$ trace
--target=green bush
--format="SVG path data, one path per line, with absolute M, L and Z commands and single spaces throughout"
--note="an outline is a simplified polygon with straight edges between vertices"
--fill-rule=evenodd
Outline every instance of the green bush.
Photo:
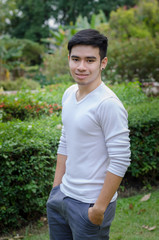
M 61 122 L 60 118 L 55 115 L 39 121 L 23 122 L 19 121 L 15 122 L 1 123 L 0 140 L 0 174 L 1 178 L 0 185 L 0 190 L 1 194 L 0 201 L 0 208 L 1 212 L 0 219 L 0 228 L 3 232 L 13 228 L 24 226 L 24 224 L 36 219 L 43 214 L 45 214 L 45 205 L 53 182 L 54 164 L 60 132 L 61 125 L 59 125 Z
M 60 48 L 56 50 L 54 54 L 45 54 L 44 57 L 43 62 L 44 60 L 44 73 L 48 81 L 50 81 L 56 77 L 58 75 L 68 74 L 69 73 L 68 58 L 68 54 L 67 45 L 65 44 L 63 44 Z
M 132 106 L 128 108 L 129 118 L 130 135 L 131 141 L 131 154 L 132 162 L 129 168 L 128 172 L 134 177 L 140 180 L 140 182 L 146 183 L 155 183 L 158 178 L 159 174 L 159 110 L 158 112 L 159 106 L 159 99 L 155 99 L 151 101 L 139 104 Z
M 40 65 L 42 62 L 42 56 L 44 52 L 44 50 L 43 46 L 30 40 L 24 39 L 18 39 L 14 38 L 12 39 L 9 37 L 5 37 L 1 39 L 0 40 L 0 57 L 1 67 L 5 74 L 6 71 L 8 75 L 4 74 L 1 76 L 1 79 L 6 80 L 10 79 L 12 80 L 22 76 L 25 76 L 26 72 L 30 74 L 30 71 L 32 71 L 38 68 L 37 65 Z
M 43 89 L 39 89 L 36 91 L 32 92 L 28 90 L 24 91 L 20 91 L 15 94 L 7 95 L 4 94 L 0 95 L 0 121 L 4 122 L 6 121 L 10 121 L 14 119 L 27 120 L 30 118 L 36 118 L 41 116 L 50 115 L 56 113 L 58 116 L 61 112 L 61 102 L 62 96 L 65 90 L 69 85 L 70 87 L 70 82 L 67 83 L 63 84 L 59 84 L 48 86 Z
M 142 90 L 140 86 L 139 82 L 131 82 L 127 83 L 121 84 L 110 85 L 110 87 L 116 94 L 126 107 L 128 105 L 133 105 L 147 101 L 149 99 Z
M 61 112 L 61 102 L 62 96 L 65 90 L 70 84 L 70 82 L 63 84 L 59 84 L 48 86 L 43 89 L 39 89 L 36 91 L 32 92 L 28 90 L 24 91 L 20 91 L 15 94 L 7 95 L 4 94 L 0 95 L 0 110 L 1 120 L 2 122 L 9 121 L 13 120 L 14 119 L 26 120 L 30 118 L 36 118 L 42 116 L 54 114 L 55 112 L 58 116 Z
M 52 113 L 56 113 L 56 115 L 59 115 L 61 112 L 62 107 L 57 104 L 48 105 L 46 104 L 41 104 L 30 102 L 32 103 L 25 105 L 27 104 L 18 101 L 14 101 L 14 102 L 8 104 L 3 103 L 0 105 L 1 115 L 1 121 L 4 122 L 14 120 L 12 119 L 26 120 L 30 118 L 40 117 L 42 115 L 51 115 Z
M 34 90 L 40 88 L 40 84 L 36 81 L 29 79 L 28 79 L 21 77 L 22 78 L 18 78 L 18 79 L 13 81 L 9 80 L 5 81 L 0 81 L 0 88 L 4 88 L 2 89 L 6 91 L 19 90 L 23 89 Z
M 116 40 L 110 42 L 108 50 L 108 64 L 106 69 L 103 73 L 107 80 L 112 83 L 117 82 L 121 82 L 125 81 L 127 82 L 137 80 L 141 82 L 148 81 L 158 81 L 159 77 L 159 48 L 158 50 L 159 39 L 151 39 L 147 38 L 143 39 L 131 39 L 130 40 L 122 41 L 116 39 Z
M 148 183 L 152 184 L 156 183 L 159 175 L 159 114 L 159 98 L 148 98 L 142 91 L 138 83 L 127 83 L 129 84 L 114 85 L 111 87 L 113 90 L 121 100 L 125 106 L 128 112 L 131 144 L 131 157 L 132 161 L 130 166 L 128 170 L 127 176 L 134 177 L 143 184 L 148 184 Z
M 40 87 L 44 87 L 50 85 L 54 85 L 60 83 L 69 83 L 73 82 L 73 80 L 70 74 L 66 73 L 68 74 L 56 74 L 52 72 L 53 75 L 52 76 L 48 76 L 46 72 L 46 76 L 45 74 L 44 76 L 45 72 L 44 74 L 42 73 L 38 73 L 34 76 L 34 80 L 35 80 L 42 86 Z

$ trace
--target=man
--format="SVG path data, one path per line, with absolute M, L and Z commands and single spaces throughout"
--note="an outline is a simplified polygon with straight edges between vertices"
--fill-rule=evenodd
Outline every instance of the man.
M 126 171 L 130 163 L 129 134 L 127 119 L 127 113 L 119 99 L 101 80 L 101 73 L 107 64 L 107 59 L 106 55 L 107 49 L 107 38 L 95 30 L 89 29 L 77 32 L 68 43 L 69 54 L 68 59 L 71 74 L 76 83 L 65 91 L 62 101 L 63 108 L 62 113 L 62 117 L 63 127 L 58 150 L 57 163 L 53 187 L 47 203 L 47 211 L 49 226 L 50 240 L 94 240 L 109 239 L 109 234 L 110 226 L 115 214 L 117 190 Z

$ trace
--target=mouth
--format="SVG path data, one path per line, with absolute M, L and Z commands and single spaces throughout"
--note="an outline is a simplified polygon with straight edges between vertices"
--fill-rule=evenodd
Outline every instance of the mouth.
M 77 74 L 76 72 L 76 77 L 79 79 L 84 79 L 89 76 L 87 75 L 89 74 Z

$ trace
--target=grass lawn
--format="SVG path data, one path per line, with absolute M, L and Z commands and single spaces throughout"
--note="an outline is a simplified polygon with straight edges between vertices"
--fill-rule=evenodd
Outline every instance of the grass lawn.
M 152 192 L 150 198 L 145 201 L 140 201 L 145 194 L 137 195 L 132 197 L 126 198 L 118 198 L 117 205 L 116 215 L 114 220 L 112 224 L 110 235 L 110 240 L 155 240 L 159 239 L 159 190 L 157 190 Z M 39 235 L 26 236 L 23 240 L 49 240 L 48 231 L 46 228 L 46 231 L 38 234 Z M 156 229 L 151 230 L 152 226 Z
M 140 200 L 145 195 L 137 195 L 132 197 L 126 198 L 118 199 L 117 204 L 117 209 L 115 218 L 112 224 L 110 236 L 110 240 L 155 240 L 159 239 L 159 190 L 152 192 L 150 198 L 146 201 L 141 202 Z M 157 227 L 153 230 L 149 230 L 143 227 L 144 226 L 148 226 L 150 229 L 155 226 Z

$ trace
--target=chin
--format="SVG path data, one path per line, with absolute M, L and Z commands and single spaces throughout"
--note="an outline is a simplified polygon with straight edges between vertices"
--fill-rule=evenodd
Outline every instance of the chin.
M 84 82 L 77 80 L 74 81 L 79 85 L 88 85 L 89 83 L 88 82 Z

